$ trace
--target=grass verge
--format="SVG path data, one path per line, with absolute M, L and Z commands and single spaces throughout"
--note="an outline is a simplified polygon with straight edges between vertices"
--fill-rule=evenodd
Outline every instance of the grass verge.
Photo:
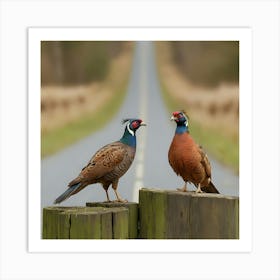
M 194 120 L 192 118 L 190 121 L 190 132 L 197 143 L 201 144 L 208 152 L 221 162 L 233 169 L 235 173 L 239 173 L 239 140 L 230 137 L 218 129 L 210 128 L 203 126 Z M 169 111 L 173 111 L 183 109 L 182 106 L 184 106 L 181 102 L 173 97 L 168 91 L 161 81 L 161 89 L 164 101 Z
M 127 81 L 118 92 L 116 92 L 109 102 L 100 108 L 92 114 L 85 115 L 79 119 L 72 122 L 60 128 L 54 129 L 53 131 L 45 133 L 41 133 L 41 158 L 50 155 L 71 144 L 87 136 L 91 133 L 100 129 L 105 126 L 106 123 L 109 122 L 118 111 L 126 95 L 126 89 Z M 106 114 L 102 113 L 106 110 Z M 102 118 L 98 117 L 102 114 Z

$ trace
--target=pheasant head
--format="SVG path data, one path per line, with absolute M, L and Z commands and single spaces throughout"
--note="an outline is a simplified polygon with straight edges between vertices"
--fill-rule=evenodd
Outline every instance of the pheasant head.
M 183 111 L 177 111 L 173 112 L 170 120 L 173 121 L 175 121 L 177 125 L 176 132 L 177 133 L 179 134 L 190 131 L 189 130 L 188 125 L 188 118 L 185 112 Z
M 125 130 L 123 135 L 119 142 L 121 142 L 130 146 L 135 147 L 136 147 L 136 131 L 142 126 L 146 126 L 146 124 L 140 119 L 125 119 L 121 122 L 124 124 L 126 124 Z

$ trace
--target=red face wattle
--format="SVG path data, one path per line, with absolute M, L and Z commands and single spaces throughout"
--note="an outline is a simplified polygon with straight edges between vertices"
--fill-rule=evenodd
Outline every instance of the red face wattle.
M 139 128 L 141 125 L 145 125 L 141 119 L 140 119 L 133 121 L 131 124 L 132 128 L 135 129 Z
M 177 111 L 176 111 L 172 113 L 173 119 L 176 123 L 177 121 L 178 123 L 180 116 L 181 113 Z
M 174 121 L 178 124 L 179 123 L 183 123 L 188 121 L 187 117 L 183 111 L 176 111 L 172 113 L 172 116 L 170 120 Z
M 135 122 L 131 122 L 133 123 L 131 124 L 134 129 L 138 128 L 139 126 L 139 122 L 137 121 L 133 121 Z

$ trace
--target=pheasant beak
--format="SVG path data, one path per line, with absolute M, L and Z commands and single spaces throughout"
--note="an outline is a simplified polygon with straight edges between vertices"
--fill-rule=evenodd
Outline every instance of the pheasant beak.
M 178 120 L 178 118 L 173 116 L 173 114 L 170 119 L 170 121 L 174 121 Z
M 143 122 L 141 122 L 140 126 L 147 126 L 147 124 Z

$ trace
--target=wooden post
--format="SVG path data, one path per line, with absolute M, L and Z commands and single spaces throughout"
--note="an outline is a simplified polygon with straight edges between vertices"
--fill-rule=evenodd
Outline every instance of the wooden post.
M 167 237 L 166 229 L 166 214 L 167 212 L 165 208 L 167 205 L 166 201 L 167 199 L 166 192 L 162 190 L 155 190 L 141 189 L 139 192 L 139 208 L 140 230 L 140 238 L 157 238 L 162 239 Z
M 138 203 L 132 202 L 123 203 L 115 202 L 87 202 L 86 205 L 88 207 L 100 207 L 115 208 L 124 207 L 128 209 L 128 224 L 129 230 L 128 228 L 129 234 L 129 239 L 133 239 L 138 238 Z
M 43 239 L 68 239 L 70 235 L 69 228 L 69 218 L 66 214 L 66 212 L 77 208 L 71 207 L 48 207 L 43 209 Z
M 208 193 L 197 194 L 194 192 L 183 192 L 152 189 L 141 189 L 139 193 L 139 215 L 138 214 L 138 203 L 87 203 L 87 207 L 47 207 L 43 209 L 43 233 L 42 235 L 44 239 L 123 239 L 132 238 L 155 239 L 239 239 L 239 198 L 217 194 L 206 194 Z
M 103 208 L 92 209 L 92 212 L 85 208 L 81 208 L 84 210 L 73 210 L 69 213 L 67 213 L 70 219 L 69 221 L 70 227 L 70 239 L 100 239 L 102 238 L 101 234 L 102 222 L 101 216 L 104 216 L 103 222 L 107 218 L 111 219 L 110 214 L 111 213 L 106 213 Z
M 155 238 L 164 239 L 168 238 L 177 239 L 239 239 L 239 201 L 238 197 L 225 196 L 218 194 L 206 194 L 208 193 L 197 194 L 194 192 L 184 192 L 149 189 L 140 189 L 139 196 L 140 235 L 140 238 L 146 238 L 151 239 Z
M 48 207 L 43 209 L 43 239 L 99 239 L 128 238 L 128 211 L 126 208 L 122 207 L 111 209 L 103 207 Z
M 111 208 L 110 210 L 112 211 L 113 229 L 113 234 L 112 238 L 115 239 L 127 239 L 129 238 L 129 234 L 128 227 L 129 229 L 128 223 L 129 225 L 128 218 L 128 210 L 125 208 L 121 208 L 126 211 L 119 211 L 119 208 Z

